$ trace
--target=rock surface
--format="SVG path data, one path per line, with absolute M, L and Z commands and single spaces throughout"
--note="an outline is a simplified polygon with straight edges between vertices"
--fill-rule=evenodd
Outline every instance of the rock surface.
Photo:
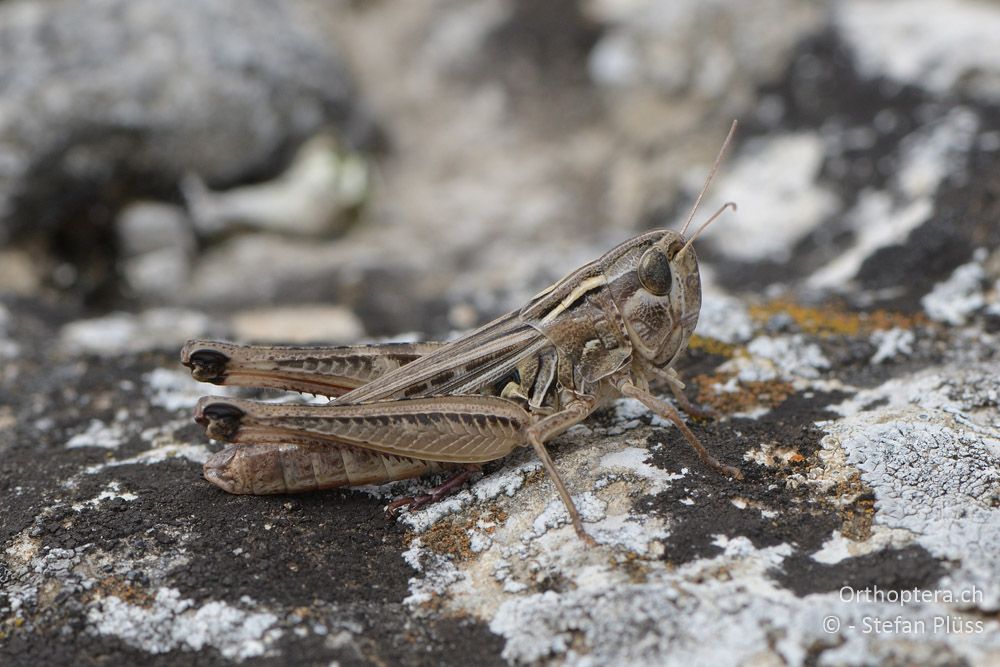
M 87 254 L 46 255 L 52 245 L 18 241 L 0 249 L 0 613 L 0 661 L 4 664 L 304 664 L 993 665 L 1000 661 L 1000 121 L 1000 57 L 987 46 L 1000 9 L 966 0 L 761 3 L 751 17 L 744 2 L 595 2 L 331 3 L 300 0 L 288 11 L 254 5 L 231 17 L 253 35 L 257 24 L 319 36 L 290 51 L 311 64 L 301 72 L 236 30 L 213 45 L 297 81 L 326 81 L 330 43 L 340 46 L 365 97 L 345 99 L 347 88 L 305 85 L 318 98 L 376 111 L 388 140 L 383 152 L 357 156 L 371 166 L 372 186 L 353 226 L 334 239 L 290 225 L 207 234 L 184 199 L 129 190 L 113 255 L 127 283 L 109 291 L 128 295 L 100 313 L 84 308 L 66 278 L 88 272 Z M 230 497 L 201 479 L 200 466 L 217 447 L 190 418 L 197 397 L 223 390 L 194 382 L 176 360 L 183 340 L 198 337 L 341 343 L 387 336 L 444 338 L 521 304 L 546 285 L 640 230 L 680 223 L 734 114 L 743 125 L 702 211 L 735 199 L 741 208 L 710 227 L 697 244 L 705 293 L 698 332 L 678 366 L 690 399 L 714 409 L 719 419 L 690 421 L 693 431 L 722 461 L 742 467 L 744 481 L 725 480 L 704 467 L 676 430 L 629 399 L 614 402 L 552 442 L 553 456 L 600 547 L 584 549 L 534 455 L 527 449 L 487 466 L 484 476 L 447 500 L 389 523 L 382 516 L 386 501 L 428 487 L 434 480 L 296 496 Z M 288 171 L 285 158 L 212 150 L 232 182 L 211 196 L 224 203 L 245 192 L 309 193 Z M 47 10 L 11 0 L 2 34 L 52 14 L 93 20 L 116 3 L 49 3 Z M 221 2 L 188 7 L 172 24 L 195 40 Z M 19 155 L 72 168 L 74 160 L 28 132 Z M 242 113 L 270 115 L 287 100 L 239 98 Z M 216 90 L 170 121 L 196 128 Z M 167 159 L 155 174 L 179 194 L 184 170 Z M 274 122 L 283 142 L 305 141 L 313 128 Z M 49 187 L 24 171 L 7 180 L 21 188 Z M 112 133 L 95 135 L 93 147 L 114 149 Z M 773 30 L 766 40 L 746 26 L 750 19 Z M 149 150 L 168 156 L 179 148 L 150 141 Z M 245 81 L 222 67 L 221 84 Z M 252 173 L 276 176 L 263 190 Z M 121 80 L 122 105 L 136 92 Z M 319 199 L 286 210 L 316 210 Z M 59 79 L 37 89 L 56 95 Z M 237 393 L 278 400 L 278 393 Z

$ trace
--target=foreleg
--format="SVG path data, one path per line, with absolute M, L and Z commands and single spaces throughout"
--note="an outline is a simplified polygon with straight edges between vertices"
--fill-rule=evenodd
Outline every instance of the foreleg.
M 619 387 L 622 395 L 638 400 L 654 413 L 672 422 L 681 432 L 683 436 L 703 461 L 709 466 L 721 474 L 739 479 L 743 479 L 743 474 L 738 468 L 720 463 L 716 458 L 711 455 L 690 430 L 673 407 L 668 403 L 639 388 L 630 381 L 626 381 Z

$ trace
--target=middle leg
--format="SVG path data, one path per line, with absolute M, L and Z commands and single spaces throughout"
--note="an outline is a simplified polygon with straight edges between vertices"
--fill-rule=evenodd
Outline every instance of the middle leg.
M 561 411 L 545 417 L 527 429 L 528 441 L 534 449 L 563 502 L 566 508 L 575 531 L 580 539 L 589 546 L 597 546 L 597 542 L 585 531 L 579 512 L 558 473 L 553 462 L 544 445 L 545 441 L 584 420 L 594 409 L 597 401 L 592 397 L 584 397 L 571 402 Z

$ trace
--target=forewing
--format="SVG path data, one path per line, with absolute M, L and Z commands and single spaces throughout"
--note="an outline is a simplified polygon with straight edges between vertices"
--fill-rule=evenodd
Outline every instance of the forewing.
M 454 393 L 473 394 L 511 372 L 520 361 L 542 349 L 547 343 L 542 335 L 534 328 L 522 322 L 517 312 L 512 312 L 463 337 L 442 346 L 430 354 L 338 398 L 337 403 L 365 403 L 388 400 L 440 396 Z

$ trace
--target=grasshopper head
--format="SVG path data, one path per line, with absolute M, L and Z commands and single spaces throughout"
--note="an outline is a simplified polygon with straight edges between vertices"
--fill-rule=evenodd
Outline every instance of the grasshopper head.
M 629 334 L 634 350 L 643 359 L 655 367 L 666 368 L 686 346 L 697 324 L 701 305 L 701 285 L 697 258 L 693 248 L 693 241 L 727 209 L 737 210 L 734 203 L 728 202 L 720 208 L 689 238 L 684 237 L 687 223 L 680 233 L 669 230 L 637 238 L 633 246 L 618 258 L 618 270 L 622 278 L 612 283 L 612 292 Z
M 628 282 L 629 288 L 616 296 L 616 302 L 623 317 L 635 352 L 654 367 L 667 368 L 684 349 L 697 324 L 701 303 L 701 286 L 697 260 L 693 247 L 694 240 L 727 209 L 736 210 L 736 205 L 728 201 L 688 238 L 684 236 L 718 168 L 736 129 L 734 120 L 728 134 L 680 232 L 666 231 L 646 244 L 640 244 L 634 249 L 642 251 L 634 265 L 635 280 Z
M 685 347 L 697 324 L 701 302 L 701 289 L 697 258 L 692 248 L 678 232 L 666 231 L 646 243 L 639 245 L 623 259 L 631 269 L 612 284 L 613 296 L 621 313 L 635 353 L 657 367 L 667 367 Z

